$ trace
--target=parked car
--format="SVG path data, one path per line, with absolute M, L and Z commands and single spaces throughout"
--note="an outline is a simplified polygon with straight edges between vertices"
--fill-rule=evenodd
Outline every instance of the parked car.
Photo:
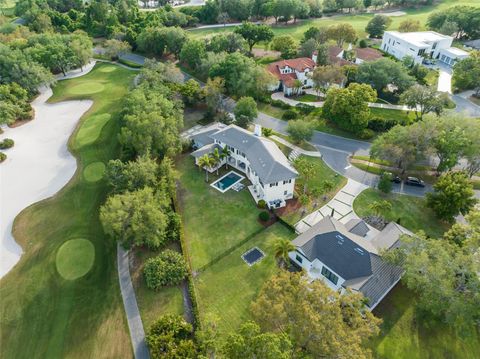
M 394 173 L 388 172 L 383 172 L 382 175 L 382 177 L 386 176 L 387 177 L 393 182 L 398 184 L 401 183 L 401 178 L 397 175 L 392 174 Z
M 406 185 L 416 186 L 421 187 L 425 187 L 425 185 L 424 181 L 418 178 L 414 177 L 407 177 L 407 178 L 405 182 Z

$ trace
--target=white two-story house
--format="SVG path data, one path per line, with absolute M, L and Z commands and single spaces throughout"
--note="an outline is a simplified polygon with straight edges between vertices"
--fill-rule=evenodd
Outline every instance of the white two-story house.
M 452 47 L 453 38 L 433 31 L 413 32 L 403 33 L 396 31 L 385 31 L 382 41 L 381 49 L 386 52 L 401 60 L 406 56 L 410 56 L 414 59 L 415 63 L 421 64 L 425 57 L 436 59 L 450 66 L 454 65 L 456 61 L 469 57 L 468 53 L 460 49 Z
M 402 268 L 386 263 L 380 256 L 380 251 L 397 247 L 402 234 L 413 235 L 409 231 L 394 222 L 390 223 L 373 238 L 367 239 L 369 228 L 364 222 L 358 219 L 352 219 L 344 225 L 333 217 L 327 216 L 293 240 L 296 250 L 289 253 L 290 260 L 303 269 L 311 280 L 322 280 L 333 290 L 343 292 L 347 289 L 362 293 L 368 300 L 367 307 L 372 311 L 388 293 L 399 281 L 403 272 Z
M 268 65 L 267 70 L 278 79 L 278 82 L 269 89 L 272 91 L 283 91 L 285 95 L 289 96 L 295 94 L 295 91 L 300 91 L 305 88 L 309 88 L 313 86 L 313 82 L 310 76 L 316 65 L 315 60 L 305 57 L 298 58 L 274 62 Z M 298 83 L 299 87 L 294 86 L 298 79 Z
M 288 199 L 292 199 L 294 194 L 295 180 L 298 176 L 298 172 L 293 167 L 287 158 L 272 140 L 261 136 L 261 127 L 257 125 L 254 133 L 234 125 L 227 126 L 220 124 L 216 124 L 191 137 L 194 147 L 198 149 L 192 153 L 198 166 L 199 157 L 213 152 L 217 148 L 222 152 L 224 148 L 228 148 L 228 155 L 216 167 L 211 169 L 212 173 L 218 167 L 226 165 L 244 173 L 251 183 L 248 188 L 256 202 L 263 199 L 270 208 L 277 208 L 285 206 Z

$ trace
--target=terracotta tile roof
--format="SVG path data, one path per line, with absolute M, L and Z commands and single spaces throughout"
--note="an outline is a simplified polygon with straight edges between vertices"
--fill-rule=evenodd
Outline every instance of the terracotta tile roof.
M 382 53 L 379 51 L 375 49 L 371 48 L 357 48 L 355 49 L 356 55 L 356 57 L 364 61 L 373 61 L 383 57 Z
M 344 50 L 341 48 L 336 46 L 333 46 L 329 47 L 328 52 L 329 60 L 331 64 L 336 64 L 340 66 L 348 65 L 352 64 L 348 61 L 342 58 L 338 57 L 338 55 Z
M 295 80 L 297 80 L 297 77 L 295 73 L 291 73 L 287 74 L 282 74 L 278 75 L 280 76 L 279 78 L 283 83 L 284 85 L 288 87 L 292 87 L 294 83 Z
M 316 64 L 311 58 L 303 57 L 302 58 L 298 58 L 286 60 L 282 60 L 272 63 L 267 66 L 267 70 L 280 79 L 280 68 L 289 67 L 294 69 L 299 72 L 304 72 L 308 68 L 312 70 Z

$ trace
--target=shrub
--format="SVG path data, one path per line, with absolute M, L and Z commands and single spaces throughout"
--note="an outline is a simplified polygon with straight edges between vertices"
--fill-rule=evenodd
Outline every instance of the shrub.
M 187 275 L 187 266 L 181 254 L 172 250 L 166 250 L 156 257 L 148 259 L 143 270 L 148 289 L 157 290 L 164 286 L 179 284 Z
M 0 163 L 6 160 L 7 156 L 5 153 L 1 152 L 0 153 Z
M 282 116 L 282 119 L 288 121 L 288 120 L 292 120 L 297 119 L 299 114 L 295 110 L 291 109 L 286 111 L 285 112 Z
M 398 124 L 398 121 L 394 119 L 384 119 L 380 117 L 374 117 L 369 120 L 367 128 L 376 132 L 383 132 L 387 131 L 393 127 Z
M 391 175 L 384 173 L 380 178 L 378 185 L 378 189 L 384 193 L 390 193 L 392 189 L 392 184 L 391 179 L 392 181 Z
M 257 204 L 258 208 L 264 209 L 266 208 L 266 204 L 265 200 L 261 199 L 263 200 L 259 200 Z
M 12 139 L 6 138 L 4 140 L 0 142 L 0 149 L 6 149 L 10 148 L 14 146 L 14 141 Z
M 368 45 L 366 40 L 365 39 L 361 39 L 359 42 L 359 47 L 362 48 L 367 48 Z
M 293 121 L 288 121 L 287 132 L 292 139 L 296 143 L 300 143 L 303 141 L 309 141 L 313 135 L 314 132 L 312 124 L 310 122 L 303 120 L 297 120 Z
M 307 115 L 314 111 L 315 110 L 315 106 L 310 105 L 302 103 L 298 103 L 295 107 L 302 115 Z
M 375 132 L 370 129 L 367 128 L 360 131 L 358 135 L 360 139 L 370 139 L 374 137 L 375 133 Z
M 277 107 L 284 109 L 290 109 L 292 106 L 280 100 L 272 100 L 271 103 L 272 106 Z
M 273 130 L 270 128 L 263 127 L 262 130 L 262 135 L 266 137 L 270 137 L 273 133 Z
M 267 211 L 263 211 L 259 213 L 259 219 L 263 222 L 267 222 L 270 218 L 270 216 L 268 212 Z

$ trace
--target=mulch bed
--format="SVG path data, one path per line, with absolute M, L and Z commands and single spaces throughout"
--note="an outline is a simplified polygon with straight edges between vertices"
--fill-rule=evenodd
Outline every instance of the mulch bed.
M 286 201 L 286 206 L 275 210 L 276 215 L 281 217 L 286 215 L 290 213 L 298 211 L 302 206 L 300 202 L 295 197 L 294 199 L 290 199 Z
M 278 219 L 276 214 L 271 212 L 268 212 L 270 216 L 270 219 L 267 221 L 261 221 L 258 217 L 257 219 L 258 223 L 259 223 L 264 227 L 266 228 L 277 222 Z

